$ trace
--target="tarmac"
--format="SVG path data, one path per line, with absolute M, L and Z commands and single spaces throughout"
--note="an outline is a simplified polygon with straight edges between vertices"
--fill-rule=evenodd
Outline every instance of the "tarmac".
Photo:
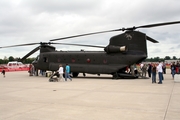
M 9 72 L 6 73 L 6 77 L 0 76 L 0 120 L 180 120 L 180 82 L 175 82 L 173 81 L 169 70 L 167 70 L 167 74 L 164 74 L 164 78 L 163 84 L 152 84 L 151 79 L 124 79 L 114 80 L 108 75 L 100 75 L 102 76 L 90 75 L 88 74 L 86 78 L 82 76 L 78 78 L 73 78 L 73 81 L 61 82 L 48 82 L 49 78 L 41 76 L 29 76 L 27 71 Z

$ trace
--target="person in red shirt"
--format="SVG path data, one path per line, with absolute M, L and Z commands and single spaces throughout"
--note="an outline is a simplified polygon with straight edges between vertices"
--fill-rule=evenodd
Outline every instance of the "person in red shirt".
M 1 73 L 1 75 L 2 73 L 5 78 L 5 70 L 3 69 Z

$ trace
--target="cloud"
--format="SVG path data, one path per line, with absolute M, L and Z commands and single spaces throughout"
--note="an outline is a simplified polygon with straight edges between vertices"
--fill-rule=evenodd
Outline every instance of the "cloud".
M 141 25 L 152 24 L 162 22 L 176 21 L 180 19 L 179 13 L 180 9 L 180 1 L 176 0 L 166 0 L 162 1 L 148 0 L 138 0 L 134 1 L 130 0 L 85 0 L 72 0 L 68 1 L 60 0 L 14 0 L 16 1 L 8 0 L 0 0 L 0 15 L 4 17 L 0 17 L 0 34 L 1 46 L 6 46 L 10 45 L 37 42 L 47 42 L 51 39 L 85 33 L 93 32 L 116 29 L 124 27 L 141 26 Z M 145 33 L 149 36 L 159 41 L 159 44 L 148 43 L 147 47 L 149 57 L 156 57 L 158 56 L 163 57 L 167 55 L 171 56 L 174 52 L 169 50 L 172 46 L 176 52 L 176 48 L 178 41 L 179 43 L 180 35 L 179 33 L 180 29 L 180 24 L 172 25 L 158 27 L 137 29 L 137 30 Z M 106 46 L 109 42 L 109 39 L 113 36 L 123 33 L 121 30 L 120 32 L 116 32 L 82 37 L 60 41 L 58 42 L 100 45 Z M 1 52 L 0 57 L 9 56 L 21 57 L 37 46 L 32 46 L 28 47 L 23 47 L 0 49 Z M 79 50 L 83 47 L 64 46 L 63 45 L 59 46 L 56 46 L 58 50 Z M 93 48 L 84 48 L 82 49 L 91 50 Z M 176 57 L 180 57 L 177 51 L 176 53 Z
M 180 44 L 179 43 L 176 47 L 176 49 L 179 49 L 180 48 Z

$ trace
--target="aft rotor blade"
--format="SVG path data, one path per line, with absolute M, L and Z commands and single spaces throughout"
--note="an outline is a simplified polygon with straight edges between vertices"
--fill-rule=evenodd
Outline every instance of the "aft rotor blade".
M 56 41 L 66 39 L 78 37 L 90 35 L 104 33 L 118 31 L 122 31 L 124 29 L 116 29 L 114 30 L 109 30 L 105 31 L 97 32 L 90 33 L 77 35 L 65 37 L 55 39 L 49 40 L 52 41 Z
M 49 43 L 51 44 L 55 44 L 68 45 L 79 46 L 92 47 L 101 48 L 105 48 L 103 46 L 99 46 L 91 45 L 77 44 L 65 43 Z
M 180 21 L 175 21 L 173 22 L 168 22 L 162 23 L 152 24 L 146 25 L 135 27 L 135 29 L 140 28 L 146 28 L 155 27 L 167 25 L 175 24 L 179 24 L 180 22 Z
M 16 45 L 6 46 L 0 47 L 1 48 L 6 48 L 13 47 L 24 46 L 35 45 L 40 43 L 30 43 L 28 44 L 22 44 Z
M 23 61 L 31 55 L 40 49 L 40 46 L 37 47 L 24 56 L 21 60 L 20 58 L 21 63 Z
M 159 42 L 148 36 L 146 36 L 146 39 L 154 43 L 159 43 Z

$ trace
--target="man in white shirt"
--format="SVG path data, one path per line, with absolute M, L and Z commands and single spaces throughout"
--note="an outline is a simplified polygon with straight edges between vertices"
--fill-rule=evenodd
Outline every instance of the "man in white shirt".
M 61 64 L 59 66 L 59 70 L 58 71 L 60 75 L 60 80 L 64 81 L 64 77 L 63 76 L 64 70 Z
M 140 65 L 141 71 L 144 65 L 142 62 Z
M 163 76 L 163 69 L 162 68 L 163 66 L 161 62 L 160 61 L 158 67 L 157 65 L 157 70 L 159 78 L 159 80 L 158 84 L 162 84 Z

